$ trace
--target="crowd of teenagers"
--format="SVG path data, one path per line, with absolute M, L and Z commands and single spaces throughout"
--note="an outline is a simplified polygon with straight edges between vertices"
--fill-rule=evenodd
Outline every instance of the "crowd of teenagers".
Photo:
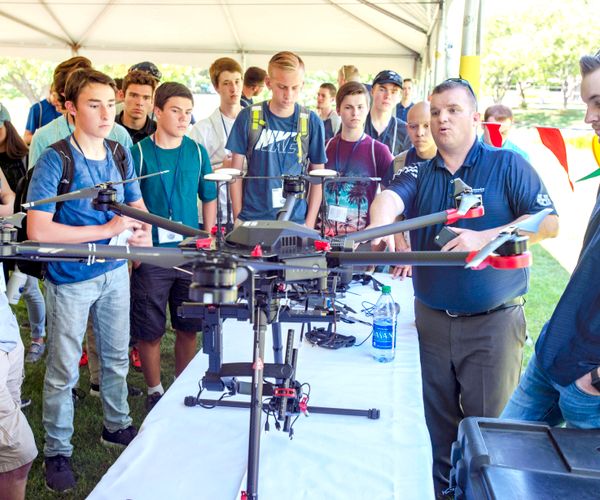
M 217 58 L 210 67 L 210 78 L 221 103 L 207 118 L 192 124 L 193 94 L 183 83 L 162 82 L 160 70 L 149 61 L 133 65 L 120 83 L 93 68 L 88 58 L 76 56 L 56 66 L 49 98 L 31 107 L 24 136 L 18 134 L 5 107 L 0 105 L 0 216 L 17 212 L 23 199 L 34 201 L 105 182 L 168 171 L 164 174 L 114 185 L 118 202 L 191 226 L 212 230 L 218 218 L 225 222 L 229 205 L 235 222 L 275 219 L 284 202 L 280 177 L 326 168 L 357 180 L 311 186 L 305 200 L 297 202 L 290 219 L 333 236 L 454 208 L 453 181 L 459 177 L 483 197 L 485 217 L 459 220 L 452 228 L 455 235 L 441 251 L 472 251 L 481 249 L 505 228 L 545 208 L 553 209 L 530 239 L 531 243 L 557 235 L 559 221 L 550 196 L 525 153 L 507 138 L 513 119 L 510 109 L 499 104 L 486 109 L 484 121 L 501 123 L 502 147 L 492 147 L 488 131 L 482 131 L 476 96 L 467 80 L 452 77 L 429 90 L 427 100 L 412 103 L 412 81 L 385 69 L 364 85 L 355 66 L 342 66 L 336 84 L 325 82 L 318 89 L 316 113 L 298 103 L 306 73 L 302 59 L 289 51 L 273 55 L 266 70 L 252 67 L 245 71 L 231 58 Z M 60 493 L 74 488 L 77 479 L 71 464 L 73 423 L 80 365 L 87 363 L 90 371 L 90 393 L 102 400 L 103 424 L 99 438 L 104 445 L 124 448 L 136 437 L 127 399 L 144 393 L 125 381 L 130 365 L 143 372 L 148 412 L 162 397 L 160 346 L 167 324 L 167 310 L 174 333 L 175 376 L 181 374 L 196 353 L 201 322 L 176 316 L 177 307 L 188 298 L 189 269 L 167 269 L 139 262 L 109 261 L 96 263 L 54 262 L 46 265 L 43 297 L 38 279 L 28 275 L 23 288 L 32 339 L 26 352 L 5 292 L 0 299 L 0 498 L 23 499 L 29 470 L 39 451 L 22 409 L 23 362 L 37 363 L 45 357 L 46 370 L 43 391 L 44 467 L 47 488 Z M 476 272 L 456 267 L 395 267 L 391 272 L 400 279 L 412 275 L 422 374 L 425 415 L 433 449 L 433 482 L 437 498 L 447 495 L 451 445 L 461 419 L 467 416 L 503 417 L 600 428 L 600 298 L 597 285 L 600 236 L 600 202 L 595 203 L 578 264 L 551 318 L 545 325 L 524 377 L 520 377 L 522 349 L 527 336 L 522 298 L 528 288 L 529 271 L 484 269 Z M 183 236 L 115 213 L 93 210 L 89 199 L 35 205 L 27 213 L 27 237 L 47 243 L 89 243 L 162 247 L 177 246 Z M 600 136 L 600 55 L 581 57 L 581 96 L 587 107 L 586 120 Z M 439 250 L 434 241 L 441 225 L 372 240 L 374 250 Z M 247 176 L 219 189 L 204 176 L 221 168 L 237 168 Z M 5 261 L 0 281 L 4 293 L 9 263 Z M 267 86 L 269 100 L 253 101 Z

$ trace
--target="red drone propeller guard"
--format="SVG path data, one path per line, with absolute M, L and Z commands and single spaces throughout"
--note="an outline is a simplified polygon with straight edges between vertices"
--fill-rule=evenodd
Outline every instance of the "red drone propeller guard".
M 510 270 L 530 267 L 532 263 L 532 254 L 529 252 L 525 252 L 521 254 L 507 256 L 491 255 L 486 258 L 479 266 L 470 268 L 474 270 L 481 270 L 489 266 L 495 269 L 502 270 Z M 467 263 L 473 260 L 478 253 L 477 251 L 473 251 L 468 256 L 466 260 Z
M 196 248 L 199 249 L 210 249 L 212 244 L 212 238 L 208 238 L 200 239 L 196 239 Z
M 447 225 L 452 224 L 461 219 L 465 219 L 482 217 L 485 213 L 483 205 L 469 209 L 465 215 L 458 215 L 458 209 L 455 208 L 446 210 L 447 218 L 445 224 Z

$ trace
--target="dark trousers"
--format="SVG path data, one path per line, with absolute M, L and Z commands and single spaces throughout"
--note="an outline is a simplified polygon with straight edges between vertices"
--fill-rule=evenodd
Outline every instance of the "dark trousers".
M 499 416 L 519 381 L 522 358 L 522 350 L 526 337 L 526 326 L 523 307 L 517 305 L 483 315 L 453 318 L 444 311 L 431 309 L 416 299 L 415 304 L 415 316 L 420 348 L 425 416 L 432 443 L 433 457 L 433 475 L 436 497 L 447 487 L 450 468 L 450 451 L 452 443 L 456 439 L 458 424 L 466 416 L 495 417 Z

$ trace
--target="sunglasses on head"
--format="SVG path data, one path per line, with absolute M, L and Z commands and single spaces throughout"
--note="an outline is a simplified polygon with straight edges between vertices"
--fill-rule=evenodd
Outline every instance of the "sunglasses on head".
M 467 88 L 475 99 L 477 99 L 477 98 L 473 89 L 471 85 L 467 80 L 460 78 L 449 78 L 445 81 L 448 82 L 452 82 L 457 83 Z

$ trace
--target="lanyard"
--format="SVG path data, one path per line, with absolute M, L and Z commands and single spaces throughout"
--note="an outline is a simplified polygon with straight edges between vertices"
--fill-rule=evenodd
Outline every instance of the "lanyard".
M 226 142 L 227 143 L 229 137 L 229 133 L 226 126 L 222 112 L 220 112 L 220 115 L 224 133 L 225 134 Z
M 76 147 L 82 155 L 89 175 L 94 185 L 100 184 L 100 181 L 94 178 L 93 171 L 90 166 L 87 158 L 82 148 L 78 142 L 73 134 L 69 137 L 72 139 Z M 111 156 L 103 141 L 103 146 L 106 151 L 106 160 L 107 174 L 110 174 L 110 162 Z M 108 212 L 104 212 L 107 222 L 112 219 L 108 216 Z
M 180 163 L 183 146 L 183 139 L 182 142 L 178 148 L 178 154 L 174 172 L 173 181 L 170 194 L 168 193 L 165 180 L 164 181 L 163 176 L 159 176 L 165 195 L 168 210 L 169 214 L 169 219 L 172 220 L 173 215 L 172 202 L 173 196 L 176 188 L 178 171 Z M 155 141 L 155 136 L 153 135 L 151 139 L 157 167 L 158 171 L 162 171 L 161 170 L 158 154 L 158 147 Z
M 340 174 L 342 176 L 346 175 L 351 160 L 354 155 L 357 148 L 363 140 L 365 133 L 363 132 L 358 141 L 354 143 L 351 152 L 346 161 L 343 170 L 340 166 L 339 155 L 340 144 L 342 140 L 340 136 L 336 145 L 335 164 L 335 168 Z

